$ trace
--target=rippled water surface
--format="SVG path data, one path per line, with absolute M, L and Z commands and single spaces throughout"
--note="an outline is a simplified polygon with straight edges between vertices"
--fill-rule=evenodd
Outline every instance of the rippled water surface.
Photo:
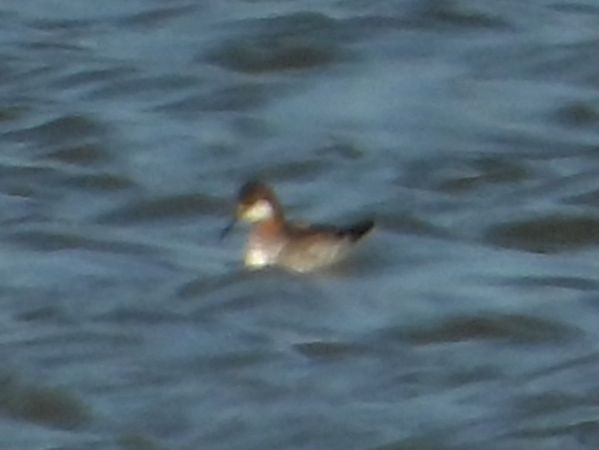
M 235 449 L 421 450 L 426 449 L 599 449 L 599 6 L 592 0 L 473 1 L 461 0 L 312 1 L 108 0 L 103 2 L 10 0 L 0 4 L 0 339 L 0 448 L 80 450 Z M 224 243 L 218 240 L 240 183 L 255 176 L 273 183 L 291 216 L 318 221 L 345 221 L 375 215 L 378 228 L 347 262 L 323 273 L 301 276 L 274 270 L 248 272 L 239 264 L 246 231 L 241 226 Z

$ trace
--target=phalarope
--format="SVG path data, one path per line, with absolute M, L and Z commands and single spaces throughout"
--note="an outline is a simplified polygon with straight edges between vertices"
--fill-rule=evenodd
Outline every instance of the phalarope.
M 228 226 L 222 231 L 221 239 L 228 234 L 239 219 L 254 224 L 245 252 L 244 262 L 247 267 L 257 269 L 273 265 L 299 272 L 308 272 L 336 262 L 347 253 L 350 248 L 373 228 L 374 224 L 373 220 L 364 220 L 345 227 L 338 227 L 327 225 L 303 225 L 286 220 L 283 210 L 273 190 L 262 181 L 251 181 L 244 184 L 239 191 L 235 216 Z

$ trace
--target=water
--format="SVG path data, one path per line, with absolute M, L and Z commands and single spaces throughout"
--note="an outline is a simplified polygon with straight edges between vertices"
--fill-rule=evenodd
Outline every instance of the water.
M 382 450 L 433 449 L 590 449 L 599 447 L 599 261 L 598 63 L 599 9 L 593 1 L 294 1 L 106 1 L 97 7 L 85 1 L 5 1 L 0 8 L 0 211 L 0 305 L 0 447 L 8 449 L 305 449 Z M 231 211 L 233 194 L 242 182 L 257 175 L 273 183 L 292 216 L 319 221 L 348 221 L 373 213 L 379 228 L 348 263 L 324 273 L 301 277 L 275 270 L 247 273 L 239 263 L 245 233 L 240 229 L 222 244 L 217 238 Z

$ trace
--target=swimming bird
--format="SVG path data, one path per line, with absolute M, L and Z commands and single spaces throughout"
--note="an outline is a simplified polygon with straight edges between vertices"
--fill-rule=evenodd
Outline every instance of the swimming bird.
M 343 257 L 351 247 L 373 229 L 374 221 L 369 219 L 354 223 L 345 227 L 338 227 L 330 225 L 305 225 L 287 220 L 282 207 L 272 189 L 262 181 L 254 180 L 244 184 L 239 191 L 237 197 L 237 205 L 234 217 L 221 233 L 221 240 L 229 233 L 239 219 L 254 224 L 246 248 L 244 262 L 246 267 L 256 269 L 272 266 L 277 266 L 298 272 L 309 272 L 334 263 Z

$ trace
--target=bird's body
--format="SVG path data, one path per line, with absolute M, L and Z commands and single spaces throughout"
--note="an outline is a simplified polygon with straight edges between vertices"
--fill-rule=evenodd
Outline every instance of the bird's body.
M 239 191 L 236 218 L 254 223 L 245 252 L 244 262 L 247 267 L 257 269 L 269 266 L 278 266 L 298 272 L 309 272 L 334 263 L 341 259 L 351 247 L 373 228 L 374 224 L 373 220 L 365 220 L 346 227 L 339 227 L 324 225 L 303 225 L 286 220 L 282 209 L 273 191 L 264 183 L 253 181 L 245 184 Z M 232 224 L 224 231 L 223 236 L 231 228 Z

